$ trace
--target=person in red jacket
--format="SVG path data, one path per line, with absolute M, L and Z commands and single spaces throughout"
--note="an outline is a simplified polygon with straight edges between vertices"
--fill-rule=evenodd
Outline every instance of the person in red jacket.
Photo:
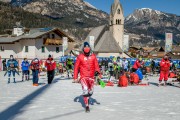
M 132 72 L 136 72 L 138 68 L 140 68 L 144 65 L 144 61 L 143 63 L 142 58 L 140 58 L 136 60 L 132 68 Z
M 53 79 L 55 74 L 56 64 L 56 63 L 53 59 L 51 55 L 49 55 L 47 61 L 46 59 L 45 65 L 47 68 L 47 74 L 48 80 L 48 84 L 52 84 L 51 83 Z
M 79 55 L 78 56 L 75 64 L 74 73 L 74 82 L 79 82 L 77 78 L 78 78 L 78 72 L 80 72 L 80 82 L 82 86 L 84 102 L 86 106 L 86 112 L 90 112 L 89 105 L 89 98 L 93 93 L 94 81 L 94 77 L 95 73 L 99 72 L 99 77 L 100 75 L 100 71 L 97 59 L 95 55 L 96 54 L 91 53 L 91 49 L 89 44 L 88 42 L 84 42 L 83 53 Z
M 167 83 L 169 73 L 170 65 L 170 60 L 169 62 L 168 57 L 166 54 L 162 60 L 161 59 L 160 66 L 160 72 L 159 85 L 157 86 L 160 86 L 163 79 L 164 79 L 164 85 L 168 84 Z
M 32 60 L 30 66 L 31 71 L 32 69 L 33 81 L 33 86 L 38 86 L 39 76 L 38 75 L 40 71 L 40 63 L 38 58 L 36 58 Z

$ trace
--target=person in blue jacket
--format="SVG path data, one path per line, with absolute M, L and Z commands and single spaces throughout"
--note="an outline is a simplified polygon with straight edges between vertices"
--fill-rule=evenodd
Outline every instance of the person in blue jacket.
M 8 78 L 8 83 L 10 83 L 11 72 L 13 75 L 14 83 L 16 83 L 15 77 L 15 73 L 17 73 L 16 68 L 18 68 L 18 64 L 17 60 L 14 59 L 13 55 L 10 55 L 10 58 L 7 62 Z
M 28 58 L 24 58 L 24 60 L 23 60 L 21 65 L 22 73 L 22 81 L 24 81 L 24 77 L 25 75 L 25 79 L 28 80 L 29 80 L 29 70 L 30 64 L 27 59 Z

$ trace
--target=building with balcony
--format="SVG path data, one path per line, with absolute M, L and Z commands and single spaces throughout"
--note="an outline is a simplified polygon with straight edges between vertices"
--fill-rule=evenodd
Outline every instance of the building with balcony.
M 57 58 L 63 55 L 63 48 L 62 46 L 63 42 L 63 38 L 66 37 L 68 42 L 67 42 L 69 47 L 70 46 L 72 47 L 75 43 L 76 42 L 62 31 L 57 28 L 37 28 L 27 29 L 19 27 L 17 29 L 17 27 L 10 31 L 9 29 L 9 34 L 11 31 L 12 35 L 8 34 L 9 35 L 1 35 L 0 38 L 0 56 L 3 58 L 9 58 L 10 55 L 14 55 L 15 58 L 19 58 L 20 59 L 25 58 L 32 59 L 36 57 L 41 59 L 45 59 L 50 54 L 55 58 Z M 73 48 L 67 48 L 67 50 L 71 49 Z

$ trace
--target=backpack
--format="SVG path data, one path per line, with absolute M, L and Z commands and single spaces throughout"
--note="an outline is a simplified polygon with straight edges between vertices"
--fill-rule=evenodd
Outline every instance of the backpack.
M 141 81 L 143 79 L 143 75 L 141 69 L 138 69 L 136 72 L 136 73 L 138 76 Z
M 172 72 L 169 73 L 169 78 L 175 78 L 177 76 Z
M 130 76 L 130 82 L 136 84 L 140 83 L 139 82 L 139 76 L 135 73 L 131 73 Z
M 118 86 L 121 87 L 127 87 L 128 85 L 128 80 L 126 76 L 127 75 L 122 75 L 121 77 L 120 75 Z

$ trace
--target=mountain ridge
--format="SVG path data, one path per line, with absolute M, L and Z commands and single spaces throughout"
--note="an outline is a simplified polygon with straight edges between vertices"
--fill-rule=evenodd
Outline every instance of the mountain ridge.
M 156 42 L 160 41 L 159 42 L 159 44 L 164 45 L 164 42 L 161 41 L 165 40 L 165 33 L 173 33 L 173 41 L 175 44 L 179 44 L 180 42 L 180 16 L 174 14 L 162 12 L 157 10 L 155 10 L 148 8 L 140 8 L 142 9 L 137 9 L 131 14 L 125 18 L 125 25 L 126 33 L 130 33 L 132 34 L 139 35 L 139 37 L 135 36 L 138 40 L 136 41 L 142 41 L 145 43 L 149 42 L 149 41 L 153 40 Z M 152 46 L 154 45 L 153 43 Z
M 89 3 L 83 0 L 21 0 L 17 3 L 18 0 L 13 0 L 8 2 L 15 7 L 20 6 L 23 10 L 33 14 L 38 14 L 44 16 L 49 19 L 50 17 L 57 27 L 61 27 L 65 30 L 75 35 L 76 38 L 80 40 L 84 40 L 89 31 L 93 28 L 99 26 L 106 24 L 109 24 L 109 15 L 106 13 L 96 8 Z M 131 46 L 134 43 L 138 44 L 138 42 L 144 45 L 154 46 L 155 45 L 164 45 L 165 33 L 168 32 L 173 33 L 173 41 L 176 45 L 180 43 L 180 16 L 171 13 L 167 13 L 152 9 L 148 8 L 140 8 L 142 9 L 137 9 L 131 14 L 125 18 L 125 34 L 132 36 L 130 40 Z M 1 2 L 5 0 L 0 0 Z M 26 26 L 26 24 L 23 25 Z

